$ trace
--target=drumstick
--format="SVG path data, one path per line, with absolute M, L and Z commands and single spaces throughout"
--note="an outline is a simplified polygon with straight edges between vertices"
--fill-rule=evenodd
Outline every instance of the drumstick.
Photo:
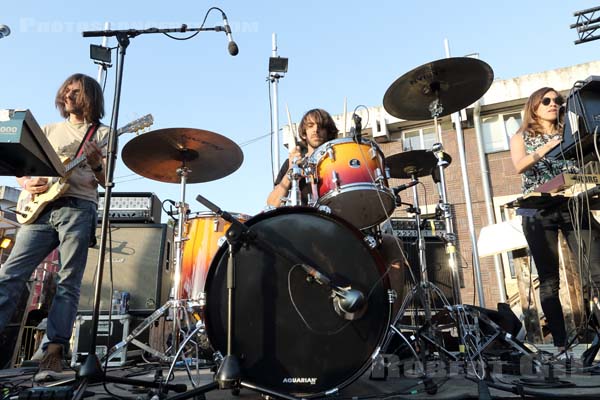
M 290 130 L 294 139 L 294 143 L 296 147 L 299 145 L 297 135 L 295 131 L 294 132 L 294 127 L 291 120 L 291 117 L 287 103 L 286 104 L 286 111 L 288 120 L 288 124 L 290 128 Z M 292 151 L 291 147 L 288 148 L 290 152 Z
M 343 127 L 343 137 L 346 137 L 346 130 L 347 112 L 347 97 L 344 97 L 343 112 L 343 122 L 344 120 Z

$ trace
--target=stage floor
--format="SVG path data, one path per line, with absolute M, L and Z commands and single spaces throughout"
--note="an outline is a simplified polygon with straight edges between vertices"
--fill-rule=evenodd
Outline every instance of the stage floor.
M 427 368 L 433 381 L 430 386 L 431 394 L 427 393 L 422 379 L 413 375 L 410 370 L 405 372 L 395 368 L 384 370 L 367 370 L 364 374 L 337 393 L 326 397 L 336 399 L 450 399 L 487 398 L 484 390 L 489 390 L 490 398 L 519 398 L 523 395 L 536 398 L 600 398 L 600 377 L 596 374 L 599 370 L 584 369 L 576 359 L 569 365 L 557 362 L 552 363 L 554 379 L 548 379 L 548 363 L 537 374 L 528 370 L 528 363 L 521 363 L 521 370 L 528 375 L 518 375 L 519 372 L 507 373 L 507 363 L 496 362 L 492 367 L 495 371 L 485 385 L 479 385 L 477 379 L 471 374 L 465 375 L 465 369 L 471 369 L 463 362 L 457 363 L 449 368 L 440 368 L 440 364 Z M 33 382 L 33 377 L 36 372 L 36 368 L 16 368 L 0 370 L 0 384 L 4 390 L 5 399 L 25 395 L 28 390 L 48 390 L 55 385 L 64 386 L 64 383 L 75 378 L 76 374 L 74 370 L 66 370 L 57 381 L 40 384 Z M 148 399 L 153 397 L 148 388 L 117 383 L 98 382 L 87 386 L 85 397 L 95 399 L 117 398 L 138 399 Z M 184 367 L 175 369 L 175 378 L 171 383 L 187 385 L 186 393 L 177 393 L 172 390 L 160 398 L 173 399 L 191 398 L 196 399 L 204 398 L 198 393 L 193 393 L 194 385 L 199 386 L 213 383 L 213 374 L 209 368 L 192 369 L 193 385 Z M 109 375 L 151 382 L 159 375 L 166 376 L 169 366 L 165 365 L 160 367 L 156 364 L 139 364 L 125 367 L 109 368 Z M 234 395 L 231 390 L 214 389 L 205 393 L 205 399 L 263 399 L 260 393 L 243 387 L 238 395 Z M 36 393 L 28 398 L 51 398 L 48 391 Z M 54 394 L 55 399 L 70 398 L 68 392 Z M 372 375 L 380 377 L 380 379 L 372 379 Z

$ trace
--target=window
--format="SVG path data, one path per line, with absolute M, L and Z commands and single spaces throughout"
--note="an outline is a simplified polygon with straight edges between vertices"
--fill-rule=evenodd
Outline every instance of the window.
M 520 112 L 519 113 L 501 114 L 482 118 L 482 132 L 485 152 L 490 153 L 508 150 L 509 148 L 509 138 L 517 131 L 521 124 L 522 120 Z
M 404 131 L 402 135 L 403 151 L 417 150 L 428 150 L 432 148 L 432 145 L 438 142 L 437 136 L 435 132 L 435 126 L 411 130 Z

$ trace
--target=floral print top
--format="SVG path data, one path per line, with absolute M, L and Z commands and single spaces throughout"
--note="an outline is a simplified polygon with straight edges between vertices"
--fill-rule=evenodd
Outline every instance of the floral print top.
M 579 169 L 575 160 L 553 159 L 544 157 L 537 162 L 522 174 L 522 186 L 523 194 L 529 193 L 542 184 L 547 182 L 556 176 L 562 173 L 578 173 Z M 527 154 L 534 152 L 554 137 L 554 134 L 532 135 L 528 132 L 524 132 L 523 137 Z

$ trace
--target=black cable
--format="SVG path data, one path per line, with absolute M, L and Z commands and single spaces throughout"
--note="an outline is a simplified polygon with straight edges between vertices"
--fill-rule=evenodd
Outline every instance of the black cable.
M 583 398 L 598 399 L 598 394 L 574 394 L 572 393 L 568 394 L 562 391 L 556 391 L 532 390 L 525 387 L 525 385 L 512 385 L 508 384 L 508 388 L 491 381 L 485 381 L 489 386 L 495 389 L 516 394 L 524 397 L 525 395 L 529 396 L 533 396 L 536 398 L 540 398 L 544 397 L 549 398 L 556 398 L 563 399 L 566 397 L 573 397 L 579 399 Z M 467 376 L 465 378 L 472 381 L 475 381 L 475 379 Z M 576 388 L 579 386 L 575 385 L 569 388 Z
M 199 30 L 188 36 L 183 38 L 176 37 L 166 32 L 163 32 L 164 35 L 174 40 L 178 40 L 180 41 L 187 40 L 191 39 L 196 36 L 200 33 L 200 31 L 204 26 L 206 22 L 207 18 L 209 14 L 212 10 L 217 10 L 224 14 L 223 10 L 222 10 L 218 7 L 211 7 L 206 13 L 199 29 L 201 29 Z M 181 26 L 187 28 L 187 26 L 185 25 Z

